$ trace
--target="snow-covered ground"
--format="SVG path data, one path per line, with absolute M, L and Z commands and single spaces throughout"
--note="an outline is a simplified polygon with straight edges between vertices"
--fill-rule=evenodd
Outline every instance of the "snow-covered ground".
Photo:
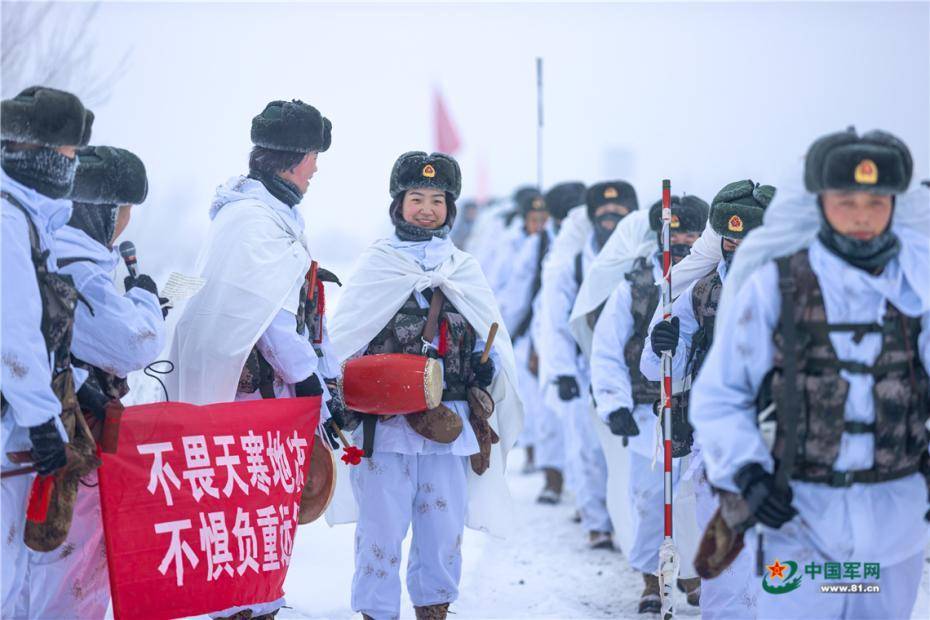
M 556 507 L 537 505 L 534 498 L 542 485 L 541 474 L 521 475 L 522 450 L 516 449 L 511 456 L 508 479 L 513 497 L 513 533 L 507 540 L 498 540 L 467 529 L 463 546 L 464 562 L 460 598 L 451 608 L 456 620 L 520 618 L 586 619 L 601 618 L 653 618 L 637 614 L 638 598 L 642 588 L 641 578 L 628 566 L 621 552 L 593 551 L 587 549 L 582 528 L 571 521 L 573 510 L 568 502 Z M 349 526 L 328 527 L 322 520 L 300 528 L 285 589 L 289 607 L 277 615 L 282 620 L 314 618 L 343 619 L 354 617 L 349 603 L 353 563 L 352 551 L 354 528 Z M 920 595 L 912 617 L 916 620 L 930 619 L 930 565 L 929 561 L 925 566 Z M 678 616 L 699 619 L 699 610 L 688 606 L 679 592 Z M 412 606 L 404 591 L 400 618 L 414 618 Z

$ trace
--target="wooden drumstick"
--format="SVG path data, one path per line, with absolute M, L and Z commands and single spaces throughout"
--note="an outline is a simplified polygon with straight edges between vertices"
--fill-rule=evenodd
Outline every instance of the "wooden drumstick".
M 316 284 L 318 272 L 318 262 L 314 260 L 311 263 L 309 275 L 309 285 L 308 298 L 311 302 L 316 298 Z
M 491 325 L 482 355 L 480 359 L 480 363 L 483 364 L 487 362 L 489 357 L 492 345 L 497 333 L 499 325 L 496 321 Z
M 335 431 L 344 447 L 350 446 L 350 444 L 340 428 L 339 428 L 337 424 L 331 420 L 329 424 L 330 428 Z

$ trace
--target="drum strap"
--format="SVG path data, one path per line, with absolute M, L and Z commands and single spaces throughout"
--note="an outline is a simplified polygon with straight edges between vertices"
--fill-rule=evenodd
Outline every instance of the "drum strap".
M 363 446 L 363 456 L 369 458 L 372 456 L 373 452 L 375 433 L 379 416 L 372 414 L 365 414 L 362 416 Z
M 438 333 L 439 327 L 440 315 L 444 300 L 444 292 L 439 288 L 433 289 L 426 323 L 422 335 L 424 343 L 431 343 Z

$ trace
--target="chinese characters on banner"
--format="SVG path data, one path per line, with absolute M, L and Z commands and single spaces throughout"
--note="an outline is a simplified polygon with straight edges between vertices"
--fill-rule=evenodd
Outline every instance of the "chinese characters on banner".
M 300 498 L 309 467 L 310 453 L 320 412 L 320 397 L 247 401 L 201 406 L 172 402 L 129 407 L 122 415 L 117 453 L 101 455 L 100 490 L 115 618 L 172 618 L 218 611 L 237 605 L 270 601 L 280 598 L 297 528 Z

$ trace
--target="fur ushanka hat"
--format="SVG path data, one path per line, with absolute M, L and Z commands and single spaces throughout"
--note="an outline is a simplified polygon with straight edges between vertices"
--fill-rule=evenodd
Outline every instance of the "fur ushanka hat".
M 313 151 L 324 152 L 330 147 L 332 124 L 316 108 L 299 100 L 286 101 L 271 101 L 261 113 L 253 118 L 251 129 L 251 141 L 257 146 L 269 149 L 302 153 L 308 153 Z
M 87 145 L 90 139 L 94 117 L 93 113 L 86 109 L 78 97 L 65 91 L 39 86 L 34 86 L 24 90 L 11 99 L 3 100 L 0 106 L 0 125 L 2 125 L 2 140 L 25 144 L 35 144 L 51 147 Z
M 92 146 L 81 149 L 77 152 L 78 161 L 72 190 L 69 198 L 73 201 L 82 203 L 123 205 L 127 204 L 138 205 L 145 201 L 148 189 L 146 170 L 142 161 L 133 153 L 124 149 L 107 146 Z
M 775 187 L 768 185 L 761 185 L 750 180 L 744 180 L 728 184 L 721 189 L 713 200 L 710 212 L 710 219 L 711 227 L 721 236 L 733 239 L 742 239 L 753 229 L 761 225 L 764 212 L 771 202 L 775 194 Z
M 546 206 L 550 214 L 557 220 L 561 220 L 565 218 L 570 210 L 580 205 L 584 204 L 586 187 L 582 182 L 564 182 L 554 186 L 546 192 L 545 197 Z
M 625 181 L 616 180 L 597 183 L 587 189 L 585 200 L 588 216 L 593 220 L 595 211 L 602 205 L 611 203 L 621 205 L 633 211 L 638 209 L 638 200 L 636 192 L 632 185 Z
M 912 176 L 913 164 L 911 154 L 905 143 L 892 134 L 875 129 L 859 137 L 851 126 L 845 131 L 825 135 L 814 142 L 809 149 L 806 157 L 804 179 L 806 188 L 809 192 L 818 193 L 828 190 L 847 191 L 862 191 L 880 194 L 898 194 L 907 190 Z
M 395 162 L 390 176 L 389 191 L 392 198 L 396 198 L 409 189 L 420 187 L 431 188 L 447 192 L 452 195 L 453 201 L 459 197 L 461 190 L 461 174 L 458 162 L 449 155 L 441 153 L 428 154 L 422 151 L 411 151 L 401 155 Z
M 702 232 L 706 225 L 710 208 L 706 202 L 694 195 L 673 196 L 671 198 L 671 215 L 670 228 L 671 232 Z M 649 214 L 650 229 L 658 232 L 662 226 L 662 201 L 658 200 L 650 207 Z

